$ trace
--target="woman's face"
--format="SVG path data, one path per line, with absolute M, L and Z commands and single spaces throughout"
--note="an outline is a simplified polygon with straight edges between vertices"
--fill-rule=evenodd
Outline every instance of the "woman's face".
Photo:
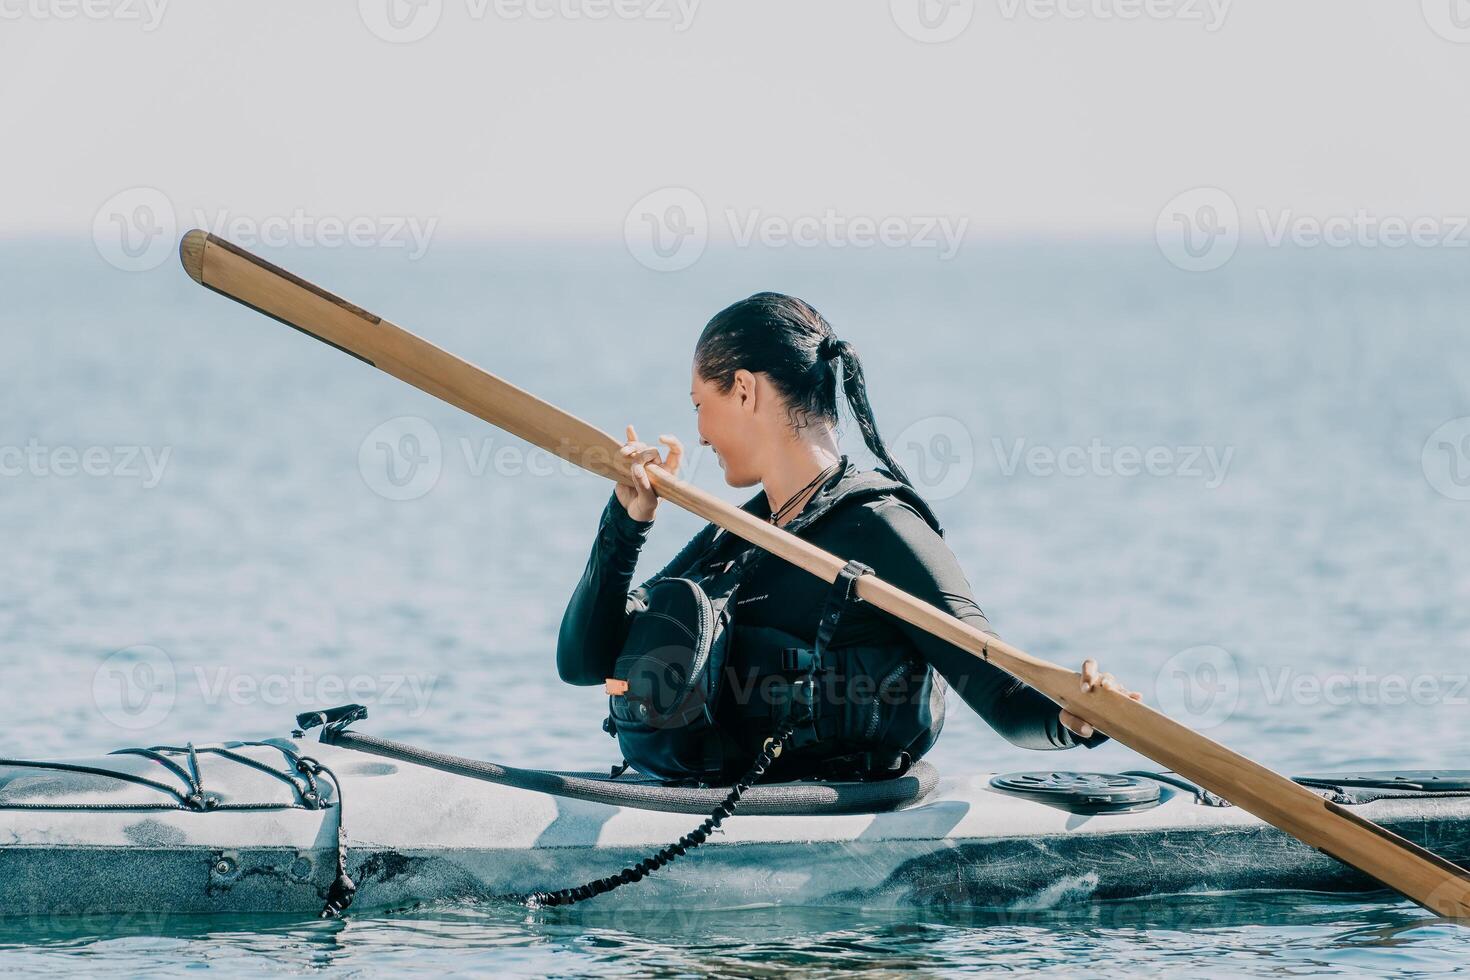
M 775 393 L 763 377 L 742 369 L 736 372 L 730 391 L 722 393 L 715 384 L 700 377 L 697 369 L 692 373 L 691 398 L 695 407 L 700 445 L 710 446 L 717 456 L 727 484 L 733 487 L 748 487 L 760 483 L 762 476 L 761 447 L 768 444 L 765 432 L 771 413 L 768 405 Z

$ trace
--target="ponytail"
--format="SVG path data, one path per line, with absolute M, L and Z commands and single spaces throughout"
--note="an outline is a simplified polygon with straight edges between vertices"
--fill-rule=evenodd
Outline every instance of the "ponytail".
M 867 447 L 895 478 L 912 488 L 913 484 L 906 473 L 893 457 L 881 437 L 873 410 L 868 397 L 865 378 L 857 350 L 851 343 L 845 340 L 837 340 L 838 355 L 835 361 L 841 364 L 843 389 L 851 411 L 858 425 Z

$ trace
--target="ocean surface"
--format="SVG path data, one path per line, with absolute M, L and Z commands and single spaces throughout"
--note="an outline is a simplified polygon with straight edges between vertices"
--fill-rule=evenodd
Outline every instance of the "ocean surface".
M 302 247 L 263 254 L 609 431 L 697 438 L 687 393 L 692 342 L 712 312 L 760 288 L 805 296 L 862 352 L 882 430 L 932 501 L 980 602 L 1001 634 L 1034 654 L 1076 666 L 1090 656 L 1170 713 L 1278 770 L 1470 767 L 1470 323 L 1470 271 L 1455 252 L 1247 249 L 1216 273 L 1182 273 L 1150 243 L 1021 242 L 966 245 L 954 260 L 892 251 L 713 249 L 688 271 L 652 273 L 616 244 L 436 244 L 416 262 L 397 252 Z M 115 269 L 88 244 L 41 240 L 0 243 L 0 670 L 0 757 L 76 757 L 124 746 L 284 734 L 296 712 L 353 700 L 371 703 L 370 732 L 520 766 L 599 767 L 616 760 L 599 691 L 561 686 L 552 665 L 556 629 L 610 488 L 389 377 L 195 286 L 172 262 L 143 273 Z M 1374 975 L 1465 971 L 1466 934 L 1401 901 L 1290 895 L 1158 897 L 1120 907 L 1077 899 L 1044 912 L 768 909 L 670 917 L 452 907 L 339 921 L 158 919 L 0 924 L 0 971 L 9 973 L 228 974 L 772 975 L 858 970 L 951 973 L 1067 968 L 1091 975 Z M 1115 743 L 1086 754 L 1043 756 L 1007 745 L 956 701 L 933 760 L 948 771 L 1139 767 L 1147 762 Z M 701 524 L 665 503 L 641 569 L 657 569 Z M 708 451 L 693 452 L 685 473 L 736 502 Z M 867 460 L 850 423 L 843 442 Z

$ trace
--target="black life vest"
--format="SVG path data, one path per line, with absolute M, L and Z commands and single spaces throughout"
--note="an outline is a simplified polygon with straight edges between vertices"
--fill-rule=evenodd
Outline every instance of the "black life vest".
M 710 542 L 686 574 L 651 582 L 608 683 L 609 717 L 603 727 L 618 738 L 625 760 L 643 773 L 676 782 L 723 783 L 742 772 L 770 734 L 796 711 L 801 717 L 794 740 L 771 770 L 773 778 L 879 778 L 900 774 L 932 746 L 943 724 L 945 684 L 910 646 L 822 646 L 822 625 L 830 637 L 838 622 L 818 623 L 817 642 L 769 627 L 742 626 L 733 615 L 735 595 L 764 551 L 748 546 L 732 551 L 729 534 L 711 525 L 702 532 Z M 843 477 L 819 491 L 786 530 L 800 537 L 837 508 L 892 496 L 912 506 L 939 535 L 944 532 L 927 504 L 910 487 L 883 471 L 853 471 L 844 459 Z M 822 614 L 841 618 L 841 577 Z M 769 516 L 764 494 L 758 494 L 743 507 L 759 517 Z

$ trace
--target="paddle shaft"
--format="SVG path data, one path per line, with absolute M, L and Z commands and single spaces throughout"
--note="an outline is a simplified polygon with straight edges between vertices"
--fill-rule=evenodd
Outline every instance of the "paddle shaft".
M 1001 668 L 1124 745 L 1213 792 L 1294 837 L 1337 858 L 1441 915 L 1470 922 L 1470 873 L 1128 697 L 1102 688 L 1083 693 L 1079 674 L 1030 655 L 868 574 L 857 584 L 858 595 L 875 606 Z M 188 273 L 201 284 L 318 339 L 575 464 L 620 483 L 633 483 L 619 441 L 593 426 L 391 324 L 212 235 L 193 230 L 181 242 L 181 258 Z M 672 475 L 656 465 L 646 467 L 658 495 L 831 583 L 845 561 Z

